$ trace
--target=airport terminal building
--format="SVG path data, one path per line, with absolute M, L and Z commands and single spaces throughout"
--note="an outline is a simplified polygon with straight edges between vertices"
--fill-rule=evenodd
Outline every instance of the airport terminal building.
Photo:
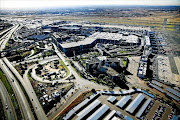
M 53 42 L 67 55 L 73 54 L 73 51 L 77 53 L 79 53 L 90 48 L 94 47 L 96 44 L 97 43 L 107 43 L 111 44 L 128 46 L 131 45 L 140 45 L 140 38 L 139 40 L 138 36 L 129 34 L 130 33 L 117 33 L 101 32 L 96 32 L 91 35 L 83 40 L 76 41 L 70 42 L 61 42 L 57 41 L 57 40 L 56 36 L 52 36 Z

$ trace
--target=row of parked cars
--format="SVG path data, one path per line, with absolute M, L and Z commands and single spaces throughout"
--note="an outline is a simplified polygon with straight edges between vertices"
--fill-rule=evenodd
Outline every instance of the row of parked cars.
M 141 120 L 145 120 L 146 116 L 150 111 L 150 110 L 154 104 L 155 102 L 156 101 L 151 101 L 151 102 L 146 109 L 143 114 L 141 118 L 139 119 Z
M 152 120 L 161 120 L 162 117 L 165 111 L 165 109 L 166 107 L 162 105 L 159 105 L 159 106 L 154 115 Z
M 168 120 L 172 120 L 173 116 L 175 113 L 175 109 L 172 109 L 171 113 L 168 115 Z

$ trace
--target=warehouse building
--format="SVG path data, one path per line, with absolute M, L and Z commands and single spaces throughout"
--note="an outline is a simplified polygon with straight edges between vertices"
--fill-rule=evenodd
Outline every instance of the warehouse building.
M 140 118 L 150 103 L 151 103 L 152 99 L 150 97 L 145 103 L 138 113 L 137 116 L 138 120 Z
M 101 118 L 109 109 L 109 106 L 108 106 L 105 104 L 102 106 L 90 116 L 87 120 L 97 120 Z
M 128 103 L 129 100 L 130 102 L 131 96 L 125 96 L 121 98 L 121 100 L 116 103 L 116 106 L 122 108 Z
M 139 94 L 132 102 L 126 109 L 126 111 L 132 114 L 134 113 L 137 108 L 141 103 L 144 99 L 146 97 L 144 95 L 140 94 Z

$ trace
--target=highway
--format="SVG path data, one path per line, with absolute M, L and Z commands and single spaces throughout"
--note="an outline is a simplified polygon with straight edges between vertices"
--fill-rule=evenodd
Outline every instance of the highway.
M 1 37 L 3 34 L 7 34 L 5 33 L 7 32 L 15 26 L 11 26 L 11 27 L 1 32 L 0 35 Z
M 8 118 L 6 119 L 11 120 L 17 120 L 16 114 L 14 108 L 10 97 L 4 85 L 0 79 L 0 94 L 2 102 L 4 107 L 4 111 L 8 114 L 7 115 Z M 6 107 L 6 103 L 8 107 L 7 109 Z
M 8 59 L 4 57 L 3 59 L 5 63 L 6 63 L 9 68 L 14 74 L 21 83 L 28 95 L 29 99 L 30 99 L 33 106 L 35 112 L 39 120 L 47 120 L 47 118 L 41 105 L 40 104 L 38 99 L 32 86 L 29 80 L 30 79 L 23 79 L 22 77 L 18 72 L 11 64 L 8 60 Z M 26 76 L 25 78 L 27 78 Z
M 41 56 L 41 58 L 29 59 L 27 59 L 23 61 L 19 62 L 16 62 L 14 61 L 10 63 L 14 66 L 21 64 L 19 63 L 24 64 L 26 63 L 24 62 L 28 63 L 33 62 L 40 61 L 44 62 L 42 61 L 52 60 L 53 57 L 54 60 L 59 59 L 56 55 L 52 55 L 54 56 L 45 57 L 44 60 Z
M 5 36 L 5 38 L 3 37 L 1 38 L 0 45 L 0 51 L 1 51 L 5 48 L 6 44 L 15 30 L 18 28 L 19 24 L 15 26 L 8 32 L 7 33 Z
M 21 112 L 24 114 L 22 114 L 24 119 L 29 120 L 34 120 L 34 117 L 29 106 L 29 105 L 28 101 L 27 101 L 25 96 L 17 80 L 16 79 L 5 64 L 1 58 L 0 60 L 0 66 L 7 78 L 12 87 L 14 92 L 15 92 L 19 105 L 21 109 Z

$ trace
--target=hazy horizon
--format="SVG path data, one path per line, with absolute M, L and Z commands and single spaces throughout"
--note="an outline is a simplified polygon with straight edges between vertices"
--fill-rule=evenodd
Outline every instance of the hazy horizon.
M 44 0 L 7 0 L 0 0 L 0 9 L 3 10 L 33 10 L 53 8 L 61 8 L 70 7 L 87 6 L 106 6 L 110 5 L 115 6 L 121 5 L 120 6 L 139 6 L 143 5 L 148 6 L 180 6 L 180 0 L 122 0 L 124 1 L 118 0 L 81 0 L 50 0 L 52 1 Z

